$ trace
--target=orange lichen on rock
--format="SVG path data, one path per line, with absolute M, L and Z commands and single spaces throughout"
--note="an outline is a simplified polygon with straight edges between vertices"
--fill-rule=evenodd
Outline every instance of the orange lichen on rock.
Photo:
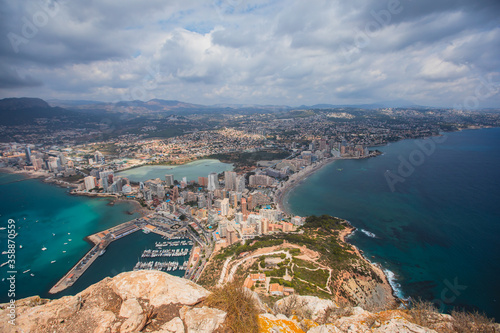
M 287 319 L 279 319 L 272 315 L 268 314 L 262 314 L 258 316 L 259 330 L 260 333 L 273 333 L 277 331 L 284 333 L 305 333 L 294 321 Z

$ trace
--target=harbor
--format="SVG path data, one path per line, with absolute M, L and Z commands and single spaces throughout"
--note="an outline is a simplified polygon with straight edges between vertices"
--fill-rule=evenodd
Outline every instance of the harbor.
M 165 217 L 154 214 L 135 219 L 118 225 L 100 232 L 90 235 L 86 239 L 94 245 L 49 291 L 49 294 L 56 294 L 72 286 L 99 257 L 105 254 L 107 247 L 113 242 L 141 230 L 146 234 L 151 232 L 159 235 L 165 240 L 155 242 L 155 249 L 145 249 L 142 253 L 140 258 L 134 268 L 134 270 L 143 269 L 154 269 L 168 272 L 183 271 L 188 272 L 188 268 L 191 260 L 191 250 L 195 244 L 204 245 L 202 241 L 189 229 L 188 224 Z

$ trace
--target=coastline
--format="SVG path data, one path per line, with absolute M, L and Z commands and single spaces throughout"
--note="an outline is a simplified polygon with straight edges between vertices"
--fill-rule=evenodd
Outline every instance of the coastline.
M 309 176 L 319 170 L 323 167 L 339 159 L 332 157 L 323 160 L 317 163 L 310 165 L 289 177 L 289 178 L 285 183 L 278 191 L 275 200 L 277 208 L 286 214 L 291 215 L 287 208 L 284 204 L 284 199 L 286 195 L 294 188 L 300 184 Z
M 58 180 L 53 179 L 44 172 L 34 171 L 16 170 L 12 168 L 8 167 L 0 168 L 0 173 L 13 174 L 17 174 L 22 175 L 25 179 L 16 180 L 15 182 L 23 181 L 30 179 L 38 179 L 42 182 L 46 184 L 53 185 L 63 188 L 73 187 L 77 187 L 76 184 Z M 141 205 L 137 201 L 132 199 L 120 198 L 113 194 L 91 193 L 69 191 L 67 195 L 81 196 L 103 198 L 107 198 L 111 200 L 110 203 L 114 204 L 116 203 L 125 202 L 132 203 L 135 207 L 131 212 L 130 210 L 131 216 L 134 212 L 138 212 L 141 216 L 145 216 L 151 213 L 151 211 Z
M 397 292 L 391 283 L 389 278 L 386 272 L 381 265 L 373 263 L 368 259 L 364 255 L 363 251 L 347 240 L 357 229 L 347 220 L 343 219 L 348 225 L 346 228 L 339 233 L 339 239 L 344 243 L 349 245 L 353 248 L 355 253 L 358 257 L 369 265 L 377 275 L 383 282 L 384 287 L 389 291 L 392 296 L 392 302 L 399 302 L 405 304 L 404 300 L 401 299 L 397 294 Z
M 299 185 L 308 177 L 321 169 L 325 166 L 329 164 L 338 160 L 361 159 L 376 157 L 382 154 L 378 153 L 371 153 L 367 156 L 359 157 L 333 157 L 327 158 L 315 163 L 310 165 L 299 171 L 290 176 L 283 186 L 278 189 L 275 197 L 275 201 L 277 208 L 283 212 L 288 215 L 292 215 L 288 208 L 284 204 L 284 200 L 287 194 L 294 188 Z
M 348 237 L 354 233 L 357 229 L 348 221 L 341 218 L 343 220 L 350 226 L 339 233 L 339 238 L 342 242 L 351 246 L 358 257 L 369 265 L 375 273 L 383 282 L 384 289 L 390 294 L 392 299 L 387 298 L 387 305 L 394 303 L 400 303 L 405 304 L 404 300 L 399 297 L 398 292 L 394 287 L 386 271 L 381 265 L 373 263 L 363 255 L 363 251 L 348 241 Z M 307 177 L 318 171 L 325 166 L 337 160 L 348 159 L 360 159 L 358 158 L 339 158 L 331 157 L 309 166 L 291 176 L 279 190 L 279 192 L 275 197 L 277 208 L 286 214 L 291 215 L 284 203 L 287 194 L 297 186 L 301 184 Z M 375 157 L 379 155 L 370 155 L 362 158 Z

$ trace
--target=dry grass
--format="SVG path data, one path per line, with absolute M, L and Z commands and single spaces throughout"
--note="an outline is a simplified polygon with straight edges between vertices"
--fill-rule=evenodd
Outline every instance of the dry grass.
M 353 313 L 353 309 L 350 303 L 346 301 L 339 301 L 338 303 L 338 307 L 327 307 L 324 312 L 321 318 L 318 319 L 318 322 L 321 324 L 331 323 L 340 318 L 344 317 L 348 317 L 352 315 Z
M 494 333 L 495 329 L 493 326 L 494 320 L 489 318 L 485 315 L 481 313 L 477 312 L 470 312 L 458 311 L 454 310 L 451 314 L 453 318 L 453 323 L 452 323 L 454 331 L 458 333 Z
M 241 287 L 242 281 L 235 280 L 221 287 L 214 288 L 212 292 L 205 301 L 205 305 L 225 311 L 227 315 L 224 326 L 234 333 L 256 333 L 259 331 L 258 322 L 258 317 L 259 311 L 252 296 Z
M 422 326 L 427 327 L 431 327 L 436 321 L 439 315 L 439 311 L 434 305 L 433 303 L 419 299 L 411 301 L 411 307 L 409 311 L 409 315 L 411 316 L 411 321 L 416 324 Z
M 295 315 L 300 319 L 311 319 L 312 313 L 306 308 L 307 302 L 301 299 L 296 295 L 292 295 L 282 300 L 279 304 L 276 303 L 273 310 L 277 313 L 283 314 L 288 317 Z

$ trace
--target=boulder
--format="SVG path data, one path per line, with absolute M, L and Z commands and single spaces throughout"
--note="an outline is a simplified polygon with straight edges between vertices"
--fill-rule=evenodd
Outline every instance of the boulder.
M 139 298 L 148 299 L 150 304 L 156 307 L 174 303 L 179 303 L 189 305 L 194 305 L 209 295 L 210 292 L 198 285 L 188 280 L 177 277 L 158 271 L 133 271 L 119 274 L 110 281 L 110 286 L 122 299 L 126 300 L 130 298 Z
M 160 333 L 185 333 L 183 321 L 178 317 L 173 318 L 173 319 L 166 323 L 161 327 L 161 331 L 158 332 Z
M 284 298 L 276 302 L 274 306 L 274 311 L 278 313 L 289 312 L 293 312 L 288 314 L 302 314 L 306 318 L 310 318 L 314 320 L 317 320 L 323 316 L 327 308 L 334 308 L 338 307 L 333 301 L 329 300 L 321 299 L 317 297 L 311 296 L 305 296 L 293 295 Z
M 382 324 L 379 328 L 374 329 L 373 332 L 382 333 L 391 333 L 395 332 L 402 333 L 437 333 L 436 331 L 428 328 L 425 328 L 416 324 L 408 322 L 408 321 L 402 318 L 397 319 L 392 319 L 387 322 Z
M 181 316 L 184 320 L 186 327 L 188 333 L 210 333 L 216 330 L 224 321 L 227 315 L 224 311 L 216 309 L 210 308 L 205 306 L 201 308 L 184 309 L 180 311 Z

